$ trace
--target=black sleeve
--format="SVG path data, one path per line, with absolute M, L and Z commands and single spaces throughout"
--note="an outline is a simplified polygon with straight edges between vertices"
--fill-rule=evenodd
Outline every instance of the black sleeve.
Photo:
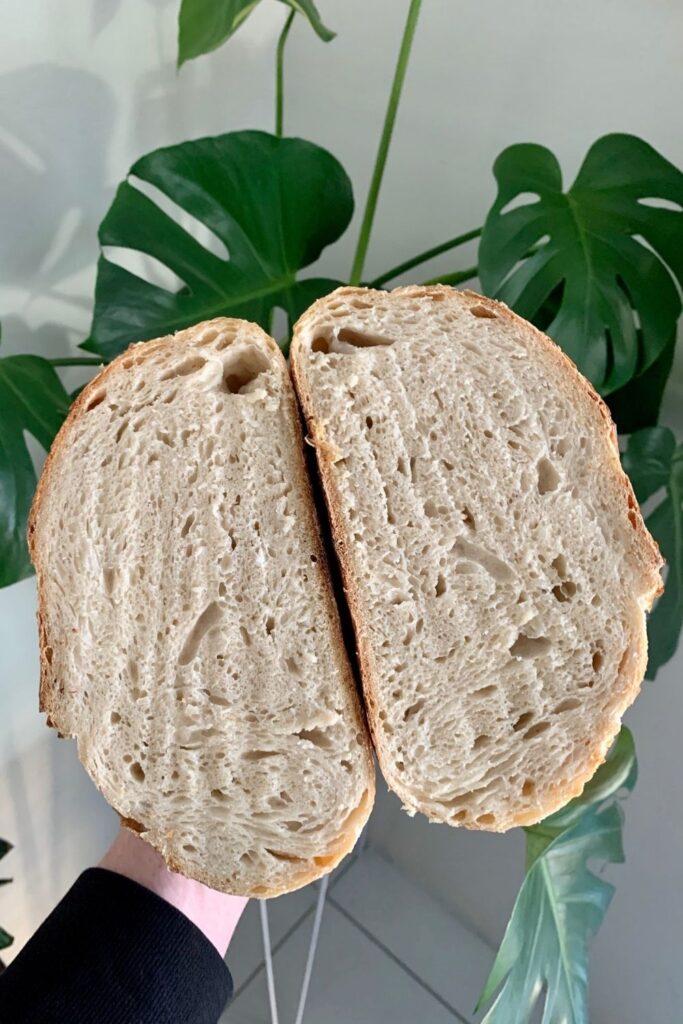
M 232 992 L 232 978 L 220 955 L 199 929 L 177 909 L 139 884 L 108 870 L 96 868 L 85 871 L 0 978 L 0 1021 L 4 1024 L 177 1024 L 215 1024 Z

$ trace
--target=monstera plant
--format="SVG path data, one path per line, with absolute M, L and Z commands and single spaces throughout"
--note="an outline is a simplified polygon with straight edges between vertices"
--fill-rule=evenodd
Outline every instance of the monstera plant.
M 574 182 L 566 189 L 556 157 L 543 146 L 527 143 L 509 146 L 493 164 L 497 193 L 484 222 L 403 261 L 366 283 L 363 270 L 421 0 L 411 0 L 348 283 L 384 286 L 438 256 L 450 255 L 436 281 L 455 285 L 478 277 L 486 294 L 501 299 L 552 336 L 609 402 L 622 439 L 623 462 L 639 498 L 651 508 L 646 522 L 667 560 L 665 588 L 649 620 L 650 678 L 673 656 L 683 624 L 683 446 L 658 420 L 662 395 L 672 364 L 683 282 L 683 174 L 647 143 L 626 133 L 603 136 L 590 148 Z M 287 10 L 276 52 L 276 132 L 240 131 L 160 149 L 139 158 L 119 187 L 98 232 L 101 246 L 90 335 L 81 347 L 89 354 L 60 360 L 44 355 L 0 357 L 0 584 L 6 586 L 31 573 L 24 537 L 27 513 L 36 478 L 25 440 L 27 431 L 46 449 L 66 413 L 70 400 L 56 372 L 62 364 L 104 364 L 132 342 L 164 334 L 217 315 L 244 316 L 271 330 L 275 311 L 290 325 L 305 307 L 343 282 L 307 275 L 305 270 L 348 228 L 355 204 L 350 180 L 336 158 L 312 142 L 283 137 L 285 43 L 294 17 L 304 17 L 322 40 L 333 39 L 312 0 L 281 0 Z M 607 760 L 580 797 L 527 832 L 526 875 L 481 999 L 487 1024 L 524 1024 L 542 999 L 544 1024 L 583 1024 L 587 1021 L 588 939 L 599 927 L 614 891 L 595 869 L 622 860 L 622 799 L 635 785 L 637 773 L 634 742 L 624 727 Z M 178 64 L 216 49 L 238 29 L 260 0 L 181 0 Z M 448 264 L 457 248 L 480 237 L 477 266 Z M 170 272 L 177 285 L 160 284 L 145 270 L 147 257 Z M 123 266 L 122 249 L 139 260 L 135 272 Z

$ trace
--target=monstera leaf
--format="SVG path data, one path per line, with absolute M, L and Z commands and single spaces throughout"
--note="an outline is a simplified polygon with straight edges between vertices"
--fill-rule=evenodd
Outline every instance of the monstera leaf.
M 48 449 L 69 408 L 70 400 L 54 370 L 45 359 L 30 354 L 0 358 L 0 587 L 7 586 L 32 574 L 26 541 L 27 519 L 37 479 L 25 438 L 25 432 L 31 434 L 44 449 Z
M 99 260 L 91 335 L 85 347 L 110 359 L 131 342 L 163 335 L 215 316 L 228 315 L 254 320 L 268 330 L 273 309 L 280 306 L 293 319 L 311 300 L 337 287 L 337 282 L 324 279 L 297 280 L 298 271 L 316 260 L 324 248 L 342 235 L 354 211 L 351 184 L 339 162 L 326 151 L 304 140 L 276 137 L 263 132 L 245 131 L 189 142 L 151 152 L 132 165 L 129 179 L 121 184 L 99 230 L 100 245 L 124 248 L 153 257 L 179 277 L 184 285 L 176 292 L 145 280 L 102 255 Z M 135 184 L 135 179 L 151 186 L 208 228 L 228 249 L 227 259 L 211 252 Z
M 542 1024 L 588 1024 L 588 938 L 598 931 L 613 894 L 614 888 L 589 869 L 588 861 L 622 863 L 622 811 L 614 799 L 606 803 L 622 787 L 632 788 L 637 777 L 632 739 L 627 730 L 623 730 L 605 765 L 600 769 L 580 799 L 527 832 L 530 839 L 537 832 L 535 854 L 528 858 L 529 867 L 479 1005 L 488 1002 L 500 987 L 497 997 L 485 1017 L 483 1024 L 524 1024 L 532 1018 L 532 1011 L 546 988 Z
M 664 392 L 673 362 L 676 344 L 676 333 L 674 333 L 665 347 L 655 361 L 642 373 L 635 377 L 624 386 L 609 394 L 606 399 L 619 433 L 628 434 L 657 424 Z
M 508 303 L 521 315 L 547 330 L 604 395 L 612 392 L 652 365 L 671 341 L 682 305 L 675 282 L 683 283 L 683 174 L 645 142 L 630 135 L 615 134 L 602 137 L 591 147 L 572 187 L 564 193 L 558 159 L 546 148 L 528 143 L 505 149 L 493 166 L 499 193 L 486 221 L 479 252 L 480 276 L 485 292 Z M 551 310 L 551 319 L 544 318 L 543 308 Z
M 683 444 L 678 444 L 672 431 L 664 427 L 654 427 L 639 431 L 631 435 L 622 459 L 625 470 L 630 477 L 639 502 L 658 496 L 660 501 L 646 519 L 646 525 L 656 540 L 667 563 L 664 593 L 658 600 L 648 620 L 649 655 L 647 677 L 654 680 L 658 670 L 675 654 L 683 623 Z
M 182 0 L 179 13 L 178 50 L 178 66 L 186 61 L 217 49 L 236 31 L 258 4 L 260 0 Z M 335 34 L 323 25 L 314 0 L 281 0 L 290 8 L 304 16 L 321 39 L 329 42 Z

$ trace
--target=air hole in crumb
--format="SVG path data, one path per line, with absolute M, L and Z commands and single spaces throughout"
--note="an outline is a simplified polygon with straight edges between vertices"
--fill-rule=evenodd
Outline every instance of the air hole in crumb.
M 519 731 L 525 727 L 533 718 L 533 712 L 529 711 L 522 714 L 519 717 L 515 722 L 512 727 L 515 732 Z
M 489 745 L 490 741 L 490 736 L 483 734 L 476 737 L 473 743 L 472 751 L 477 751 Z
M 552 713 L 556 715 L 573 710 L 581 706 L 581 701 L 577 698 L 567 698 L 562 701 L 553 709 Z
M 479 816 L 475 819 L 477 824 L 483 826 L 487 825 L 491 825 L 495 823 L 495 815 L 492 813 L 486 813 Z
M 139 782 L 143 782 L 145 778 L 145 773 L 140 763 L 136 761 L 131 764 L 129 770 L 132 777 L 135 781 Z
M 182 666 L 191 663 L 196 656 L 201 642 L 205 635 L 221 621 L 224 613 L 220 606 L 215 601 L 210 603 L 198 617 L 186 639 L 178 658 L 178 664 Z
M 373 426 L 373 422 L 374 423 L 373 419 L 371 416 L 367 416 L 365 420 L 366 425 L 370 430 Z
M 287 852 L 268 848 L 266 847 L 264 851 L 277 860 L 286 862 L 299 863 L 304 863 L 304 858 L 298 856 Z
M 358 348 L 389 346 L 393 344 L 393 340 L 370 334 L 360 332 L 347 328 L 343 328 L 336 333 L 338 340 L 347 345 Z
M 196 355 L 192 355 L 171 367 L 160 376 L 160 380 L 165 381 L 178 377 L 187 376 L 197 372 L 203 368 L 206 362 L 204 358 Z
M 225 391 L 234 394 L 243 394 L 250 384 L 262 373 L 268 369 L 268 359 L 266 355 L 255 349 L 241 349 L 239 350 L 230 350 L 224 362 L 224 376 L 223 380 Z
M 458 822 L 463 822 L 467 819 L 468 815 L 468 810 L 461 810 L 452 816 L 452 820 Z
M 418 714 L 426 706 L 426 699 L 420 699 L 411 705 L 404 711 L 403 720 L 407 722 Z
M 106 392 L 103 388 L 95 393 L 91 399 L 86 403 L 85 412 L 90 411 L 95 408 L 103 402 L 106 397 Z
M 447 588 L 446 581 L 443 575 L 439 574 L 436 581 L 435 590 L 435 595 L 438 597 L 442 596 L 446 591 Z
M 550 723 L 546 721 L 541 721 L 531 726 L 523 735 L 522 739 L 526 741 L 534 738 L 546 732 L 550 727 Z
M 482 304 L 478 304 L 470 307 L 469 311 L 475 318 L 490 319 L 496 319 L 498 315 Z
M 535 782 L 530 779 L 526 779 L 522 787 L 522 796 L 531 796 L 535 791 Z
M 215 788 L 210 791 L 211 797 L 219 801 L 225 801 L 228 799 L 228 795 L 224 791 L 219 788 Z
M 600 651 L 595 651 L 592 656 L 592 667 L 594 672 L 600 671 L 603 666 L 604 662 L 604 654 Z
M 292 676 L 297 677 L 301 677 L 301 670 L 299 665 L 295 657 L 290 656 L 285 659 L 285 665 L 288 671 Z
M 117 712 L 113 711 L 110 715 L 110 720 L 111 724 L 117 724 L 121 722 L 121 715 Z
M 462 519 L 465 525 L 472 530 L 476 530 L 476 525 L 474 517 L 471 511 L 467 506 L 463 506 L 461 513 Z
M 567 562 L 565 557 L 563 554 L 559 554 L 552 562 L 552 566 L 557 572 L 561 579 L 565 579 L 567 575 Z
M 274 617 L 269 615 L 266 619 L 265 626 L 267 636 L 272 633 L 275 626 L 275 622 Z
M 525 658 L 533 658 L 541 656 L 548 652 L 552 645 L 550 640 L 545 637 L 531 637 L 521 632 L 518 637 L 509 649 L 511 656 Z
M 560 477 L 558 472 L 552 462 L 548 459 L 544 457 L 539 460 L 537 465 L 538 479 L 538 492 L 542 495 L 557 489 L 560 481 Z
M 495 693 L 498 687 L 494 684 L 490 684 L 476 690 L 472 692 L 472 696 L 476 698 L 485 698 Z
M 552 592 L 558 602 L 562 603 L 568 601 L 576 594 L 577 588 L 576 584 L 567 580 L 561 584 L 553 587 Z
M 294 734 L 301 740 L 306 741 L 321 749 L 331 749 L 332 743 L 325 731 L 319 728 L 312 729 L 302 729 Z
M 196 852 L 196 848 L 193 844 L 187 843 L 182 846 L 183 851 L 189 853 L 194 853 Z
M 53 648 L 49 646 L 44 648 L 43 654 L 48 664 L 52 664 L 53 656 Z
M 316 352 L 329 353 L 329 341 L 326 337 L 318 336 L 313 341 L 311 345 L 311 351 Z

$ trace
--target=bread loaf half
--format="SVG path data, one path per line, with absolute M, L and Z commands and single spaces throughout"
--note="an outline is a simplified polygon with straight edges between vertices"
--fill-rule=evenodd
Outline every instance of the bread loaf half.
M 660 555 L 642 520 L 630 485 L 621 468 L 614 429 L 607 407 L 555 344 L 500 303 L 445 287 L 407 287 L 390 293 L 343 287 L 310 308 L 297 325 L 290 355 L 294 378 L 314 444 L 359 649 L 367 710 L 382 772 L 410 812 L 421 811 L 433 820 L 497 831 L 538 821 L 580 792 L 606 754 L 625 710 L 637 695 L 646 663 L 645 613 L 660 588 Z
M 128 825 L 160 851 L 172 868 L 222 891 L 266 897 L 297 888 L 330 870 L 353 846 L 372 808 L 374 779 L 370 747 L 345 653 L 305 468 L 298 412 L 286 365 L 276 343 L 253 324 L 221 318 L 162 339 L 130 347 L 82 391 L 53 446 L 34 502 L 28 531 L 38 579 L 41 656 L 40 706 L 61 734 L 76 738 L 81 761 L 98 787 Z

